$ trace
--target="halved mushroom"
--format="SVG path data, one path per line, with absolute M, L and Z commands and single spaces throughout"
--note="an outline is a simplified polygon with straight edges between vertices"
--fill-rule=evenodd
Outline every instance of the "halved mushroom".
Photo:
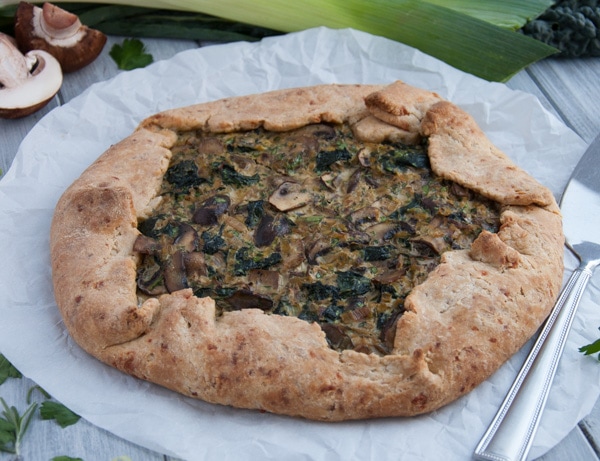
M 19 48 L 24 52 L 36 49 L 43 50 L 53 55 L 57 59 L 64 73 L 72 72 L 82 68 L 91 63 L 101 52 L 106 42 L 107 38 L 103 33 L 83 25 L 77 16 L 50 3 L 44 3 L 42 8 L 26 2 L 20 2 L 16 13 L 15 34 Z
M 285 181 L 277 189 L 269 198 L 269 202 L 279 210 L 282 211 L 287 211 L 295 209 L 305 205 L 312 199 L 311 194 L 305 191 L 304 190 L 301 184 Z
M 25 56 L 17 49 L 13 40 L 8 35 L 0 34 L 0 118 L 18 118 L 26 116 L 44 107 L 55 96 L 62 84 L 62 74 L 60 66 L 56 59 L 44 51 L 38 50 L 29 51 Z

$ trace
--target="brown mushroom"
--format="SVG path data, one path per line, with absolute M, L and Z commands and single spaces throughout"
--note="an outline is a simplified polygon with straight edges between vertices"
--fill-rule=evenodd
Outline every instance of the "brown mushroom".
M 29 115 L 45 106 L 59 90 L 62 84 L 62 74 L 60 66 L 56 59 L 45 51 L 39 50 L 33 50 L 24 55 L 18 50 L 13 39 L 5 34 L 0 34 L 0 118 L 19 118 Z
M 269 202 L 280 211 L 287 211 L 295 209 L 305 205 L 311 200 L 311 194 L 305 191 L 304 190 L 302 185 L 297 183 L 286 181 L 281 184 L 269 198 Z
M 164 264 L 163 269 L 164 284 L 169 293 L 172 293 L 179 290 L 184 289 L 189 287 L 187 279 L 187 275 L 185 265 L 185 251 L 179 250 L 170 256 Z
M 228 209 L 230 205 L 230 200 L 228 196 L 220 194 L 217 194 L 204 201 L 201 206 L 196 209 L 192 219 L 194 223 L 207 226 L 217 225 L 219 217 L 223 215 Z
M 443 237 L 435 237 L 427 235 L 424 235 L 412 238 L 411 237 L 410 241 L 419 245 L 422 245 L 428 248 L 438 255 L 442 254 L 445 249 L 446 249 L 447 245 Z
M 26 2 L 20 2 L 16 13 L 15 34 L 19 49 L 24 52 L 37 49 L 46 51 L 56 58 L 65 73 L 76 71 L 91 63 L 101 52 L 106 42 L 107 38 L 103 33 L 83 25 L 77 16 L 50 3 L 44 3 L 42 8 Z
M 365 231 L 373 240 L 375 243 L 379 243 L 391 240 L 397 232 L 401 230 L 401 226 L 397 223 L 392 221 L 388 221 L 375 224 L 367 228 Z
M 142 234 L 140 234 L 136 239 L 133 246 L 133 251 L 143 254 L 149 255 L 157 253 L 161 250 L 161 244 L 155 239 Z
M 365 223 L 376 222 L 378 221 L 381 213 L 379 209 L 371 206 L 370 207 L 366 207 L 353 211 L 348 217 L 351 223 L 356 227 L 360 226 Z
M 293 223 L 284 216 L 279 215 L 275 217 L 269 214 L 265 214 L 260 221 L 254 233 L 254 242 L 257 247 L 264 247 L 270 245 L 277 236 L 282 236 L 288 234 L 291 230 Z
M 278 290 L 281 283 L 282 275 L 278 271 L 262 269 L 253 269 L 248 272 L 248 281 L 256 286 L 266 287 L 274 290 Z
M 320 238 L 308 246 L 306 252 L 306 256 L 307 260 L 310 265 L 315 265 L 318 263 L 317 258 L 325 254 L 333 249 L 331 243 L 330 239 Z
M 198 246 L 198 235 L 195 229 L 190 225 L 186 223 L 179 223 L 179 231 L 177 236 L 174 240 L 174 245 L 186 252 L 191 252 L 197 250 Z
M 270 310 L 273 306 L 273 301 L 266 296 L 254 293 L 252 291 L 245 289 L 241 289 L 236 291 L 224 300 L 235 310 L 258 308 L 262 310 Z
M 196 275 L 199 276 L 206 276 L 208 272 L 205 262 L 204 253 L 196 251 L 192 251 L 184 254 L 184 263 L 187 275 L 192 276 Z

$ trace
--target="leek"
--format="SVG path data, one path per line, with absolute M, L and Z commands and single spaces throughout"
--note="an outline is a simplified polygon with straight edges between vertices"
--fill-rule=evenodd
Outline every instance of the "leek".
M 557 52 L 554 48 L 513 31 L 530 18 L 546 10 L 549 0 L 532 0 L 528 2 L 509 0 L 498 2 L 491 0 L 428 0 L 295 0 L 270 0 L 247 2 L 240 0 L 122 0 L 107 0 L 103 3 L 179 11 L 205 15 L 227 20 L 219 25 L 218 21 L 212 25 L 200 20 L 170 22 L 170 28 L 164 27 L 164 36 L 175 37 L 177 30 L 187 30 L 186 37 L 201 40 L 234 40 L 260 37 L 260 33 L 267 35 L 277 32 L 292 32 L 320 26 L 335 28 L 353 28 L 401 42 L 416 48 L 464 71 L 492 81 L 505 81 L 529 64 Z M 118 18 L 96 24 L 96 28 L 118 34 L 114 26 Z M 258 30 L 239 32 L 233 27 L 233 23 L 257 26 Z M 128 20 L 121 35 L 132 35 L 134 23 Z M 197 25 L 202 34 L 196 35 L 190 33 Z M 157 18 L 154 24 L 159 28 L 161 23 Z M 89 25 L 92 18 L 88 15 L 85 19 Z M 136 36 L 143 36 L 143 26 Z M 14 4 L 18 0 L 7 0 Z

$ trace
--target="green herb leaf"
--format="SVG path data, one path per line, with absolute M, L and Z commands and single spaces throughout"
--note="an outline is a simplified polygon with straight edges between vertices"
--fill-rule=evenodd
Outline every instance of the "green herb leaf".
M 9 407 L 2 397 L 0 397 L 0 403 L 3 407 L 2 416 L 0 419 L 0 452 L 6 452 L 18 455 L 20 454 L 20 446 L 26 431 L 30 423 L 32 417 L 37 407 L 37 403 L 30 405 L 21 416 L 15 406 Z
M 122 45 L 114 44 L 109 53 L 120 69 L 125 70 L 130 70 L 144 67 L 152 63 L 153 59 L 152 55 L 146 52 L 144 44 L 139 39 L 125 39 Z
M 55 419 L 58 424 L 63 428 L 74 424 L 78 422 L 80 418 L 80 416 L 76 414 L 59 402 L 50 401 L 46 401 L 41 404 L 40 410 L 40 414 L 43 420 L 48 420 Z
M 21 378 L 22 374 L 3 356 L 5 355 L 0 354 L 0 384 L 4 383 L 8 378 Z M 0 169 L 0 175 L 3 173 Z
M 32 395 L 34 391 L 38 391 L 42 394 L 44 398 L 49 399 L 51 398 L 50 394 L 47 393 L 41 386 L 37 385 L 31 387 L 28 391 L 26 400 L 28 405 L 29 404 L 30 404 L 32 400 Z
M 600 339 L 599 339 L 594 342 L 590 344 L 583 346 L 579 348 L 579 352 L 583 353 L 585 355 L 591 355 L 596 353 L 600 353 Z M 600 361 L 600 356 L 599 359 Z
M 51 461 L 83 461 L 83 459 L 78 457 L 76 457 L 76 458 L 64 455 L 60 456 L 57 456 L 52 458 Z

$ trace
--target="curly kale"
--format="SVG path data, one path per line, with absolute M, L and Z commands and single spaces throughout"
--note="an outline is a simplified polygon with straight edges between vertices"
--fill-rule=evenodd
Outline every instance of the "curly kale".
M 600 5 L 599 0 L 559 0 L 541 15 L 528 23 L 521 29 L 524 34 L 539 40 L 560 50 L 562 57 L 600 57 Z

